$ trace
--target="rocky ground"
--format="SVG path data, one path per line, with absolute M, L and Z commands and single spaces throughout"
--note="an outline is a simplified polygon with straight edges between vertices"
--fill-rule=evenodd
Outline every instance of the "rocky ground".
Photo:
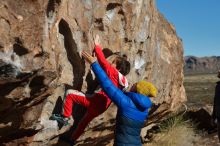
M 208 130 L 210 129 L 210 122 L 211 118 L 213 101 L 214 93 L 215 86 L 218 79 L 215 74 L 196 74 L 192 75 L 189 75 L 185 76 L 184 83 L 188 100 L 187 102 L 188 110 L 193 111 L 190 113 L 193 120 L 194 119 L 197 123 L 199 122 L 200 123 L 197 128 L 198 131 L 199 129 L 199 133 L 200 139 L 194 144 L 197 146 L 216 146 L 220 145 L 218 141 L 217 132 L 210 134 L 208 134 Z
M 217 134 L 216 132 L 212 134 L 208 134 L 202 135 L 201 139 L 195 143 L 195 146 L 220 146 L 220 145 Z

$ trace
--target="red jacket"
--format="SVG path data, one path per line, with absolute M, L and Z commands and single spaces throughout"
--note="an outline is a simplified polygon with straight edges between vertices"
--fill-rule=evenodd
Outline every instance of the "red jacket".
M 95 47 L 95 52 L 98 62 L 102 68 L 106 73 L 111 81 L 112 81 L 115 86 L 123 90 L 123 89 L 128 87 L 128 82 L 126 78 L 114 67 L 107 61 L 102 51 L 101 46 L 97 45 Z M 100 104 L 105 105 L 106 110 L 111 103 L 111 101 L 103 90 L 98 90 L 100 91 L 96 91 L 96 94 L 100 95 L 98 97 L 99 99 L 93 99 L 97 101 L 95 102 L 100 102 Z M 100 96 L 102 96 L 101 99 L 100 98 Z

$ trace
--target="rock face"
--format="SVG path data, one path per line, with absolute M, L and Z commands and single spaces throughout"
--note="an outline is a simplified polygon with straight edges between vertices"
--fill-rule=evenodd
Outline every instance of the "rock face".
M 158 96 L 154 101 L 157 105 L 151 114 L 150 121 L 157 120 L 168 112 L 177 110 L 186 99 L 183 83 L 183 50 L 181 40 L 176 36 L 176 32 L 173 26 L 167 22 L 161 14 L 156 9 L 154 0 L 129 0 L 119 1 L 111 0 L 107 1 L 75 0 L 1 0 L 0 3 L 0 114 L 0 143 L 11 144 L 44 145 L 56 144 L 58 139 L 54 137 L 65 131 L 65 128 L 59 129 L 56 121 L 49 120 L 51 113 L 56 113 L 60 109 L 56 105 L 61 105 L 61 101 L 65 88 L 64 84 L 69 84 L 74 89 L 81 90 L 84 92 L 92 92 L 94 78 L 89 69 L 89 65 L 84 62 L 80 56 L 82 49 L 92 52 L 91 38 L 93 34 L 100 34 L 103 48 L 126 55 L 131 64 L 131 70 L 128 78 L 130 85 L 141 79 L 146 79 L 154 83 L 158 89 Z M 81 137 L 81 142 L 86 143 L 83 138 L 89 137 L 91 141 L 95 137 L 99 137 L 103 134 L 107 139 L 112 139 L 112 134 L 105 136 L 107 134 L 100 128 L 105 127 L 114 122 L 116 110 L 116 106 L 111 106 L 106 113 L 97 118 L 92 122 L 87 130 L 93 129 L 93 132 L 88 132 Z M 109 133 L 113 133 L 113 129 L 109 128 Z
M 186 74 L 202 74 L 213 73 L 217 73 L 217 72 L 220 68 L 220 56 L 204 57 L 187 56 L 185 57 L 184 74 L 188 75 Z

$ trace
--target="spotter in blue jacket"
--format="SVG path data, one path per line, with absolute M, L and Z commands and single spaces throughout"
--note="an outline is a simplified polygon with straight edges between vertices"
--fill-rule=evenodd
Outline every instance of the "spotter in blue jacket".
M 144 125 L 144 121 L 148 116 L 148 110 L 152 105 L 152 103 L 149 97 L 133 92 L 122 92 L 121 90 L 114 86 L 114 85 L 103 70 L 99 65 L 99 64 L 95 62 L 95 63 L 92 64 L 92 69 L 98 79 L 101 86 L 110 99 L 115 103 L 118 108 L 116 120 L 115 140 L 114 143 L 115 146 L 142 146 L 140 136 L 141 129 Z

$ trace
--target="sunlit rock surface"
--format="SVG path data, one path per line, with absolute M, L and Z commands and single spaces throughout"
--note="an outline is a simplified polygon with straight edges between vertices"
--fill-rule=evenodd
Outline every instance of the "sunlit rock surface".
M 61 107 L 62 99 L 63 94 L 67 86 L 65 84 L 71 85 L 73 89 L 81 90 L 85 92 L 91 93 L 94 88 L 94 78 L 89 70 L 90 66 L 81 59 L 80 52 L 84 49 L 92 53 L 91 39 L 93 34 L 99 34 L 103 48 L 126 55 L 131 64 L 131 69 L 130 73 L 127 77 L 130 85 L 141 79 L 146 79 L 154 83 L 158 89 L 158 95 L 154 102 L 158 105 L 152 110 L 149 121 L 158 120 L 169 112 L 177 110 L 186 99 L 183 84 L 183 50 L 181 40 L 177 37 L 175 29 L 156 9 L 154 0 L 111 0 L 107 1 L 89 0 L 37 0 L 33 1 L 21 0 L 0 0 L 0 117 L 0 142 L 11 145 L 15 144 L 40 145 L 65 144 L 58 141 L 58 135 L 66 131 L 69 127 L 59 129 L 56 121 L 49 120 L 51 113 L 57 113 Z M 116 108 L 113 104 L 105 113 L 93 120 L 79 140 L 79 144 L 110 145 L 112 141 L 115 119 Z M 74 115 L 78 117 L 79 111 L 75 111 Z

